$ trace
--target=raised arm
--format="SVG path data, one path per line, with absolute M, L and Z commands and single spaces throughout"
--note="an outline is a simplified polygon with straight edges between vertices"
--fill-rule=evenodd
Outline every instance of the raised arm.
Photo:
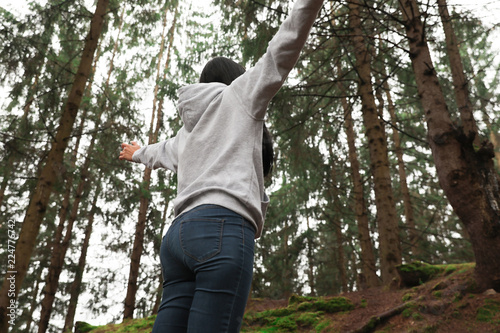
M 267 107 L 270 101 L 279 90 L 296 63 L 308 37 L 312 26 L 323 4 L 323 0 L 297 0 L 291 12 L 269 44 L 266 52 L 256 65 L 233 82 L 230 87 L 239 98 L 242 104 L 248 107 L 247 109 L 253 112 L 252 116 L 258 119 L 264 118 Z

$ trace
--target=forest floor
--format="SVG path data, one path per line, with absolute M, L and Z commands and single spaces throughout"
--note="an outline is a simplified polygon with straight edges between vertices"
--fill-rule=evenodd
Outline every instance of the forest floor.
M 425 265 L 424 269 L 432 269 L 420 275 L 410 274 L 410 278 L 417 282 L 414 287 L 403 287 L 399 286 L 375 288 L 329 297 L 308 297 L 294 295 L 288 300 L 251 299 L 248 303 L 241 332 L 314 332 L 365 333 L 370 332 L 435 333 L 460 333 L 464 332 L 483 333 L 500 333 L 500 294 L 492 290 L 481 293 L 474 293 L 473 264 L 432 266 Z M 91 332 L 95 333 L 150 332 L 154 321 L 153 317 L 132 320 L 121 324 L 96 327 L 83 323 L 77 323 L 75 333 Z M 409 281 L 407 275 L 403 280 Z

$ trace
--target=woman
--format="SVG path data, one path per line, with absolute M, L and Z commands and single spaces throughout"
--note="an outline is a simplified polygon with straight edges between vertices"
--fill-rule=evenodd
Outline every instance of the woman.
M 183 124 L 176 136 L 166 141 L 140 148 L 134 141 L 131 145 L 123 143 L 120 159 L 142 163 L 151 168 L 166 168 L 178 173 L 178 194 L 174 201 L 175 219 L 163 239 L 160 256 L 164 281 L 162 303 L 152 332 L 239 332 L 251 284 L 253 264 L 254 239 L 260 237 L 269 200 L 264 192 L 264 176 L 270 169 L 272 153 L 263 152 L 263 138 L 269 138 L 265 133 L 264 119 L 269 102 L 278 91 L 297 60 L 323 1 L 319 0 L 297 0 L 292 11 L 270 43 L 265 54 L 254 67 L 247 71 L 231 60 L 219 57 L 208 62 L 200 77 L 200 83 L 180 88 L 178 108 Z M 264 149 L 269 150 L 268 141 Z

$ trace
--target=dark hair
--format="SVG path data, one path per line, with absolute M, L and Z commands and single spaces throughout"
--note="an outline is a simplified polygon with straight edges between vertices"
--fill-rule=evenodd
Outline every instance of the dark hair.
M 216 57 L 207 62 L 201 73 L 199 81 L 201 83 L 219 82 L 228 85 L 234 80 L 245 72 L 245 68 L 232 60 L 224 57 Z M 271 173 L 274 159 L 273 142 L 272 137 L 264 122 L 263 125 L 262 152 L 263 173 L 265 177 Z

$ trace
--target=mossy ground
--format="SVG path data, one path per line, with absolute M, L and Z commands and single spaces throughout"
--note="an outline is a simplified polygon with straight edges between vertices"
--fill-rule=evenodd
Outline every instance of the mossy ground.
M 321 332 L 323 328 L 329 324 L 329 319 L 324 315 L 334 313 L 350 311 L 354 308 L 354 304 L 348 299 L 344 297 L 318 298 L 294 295 L 289 300 L 287 307 L 259 312 L 247 312 L 244 317 L 244 321 L 241 332 L 293 332 L 306 330 L 316 332 Z
M 295 295 L 288 300 L 277 300 L 255 299 L 249 301 L 241 331 L 246 333 L 287 332 L 330 332 L 335 333 L 354 332 L 369 323 L 374 323 L 366 332 L 445 333 L 500 333 L 500 294 L 474 293 L 473 264 L 453 265 L 436 265 L 432 266 L 417 264 L 410 269 L 424 269 L 430 280 L 419 281 L 418 285 L 412 287 L 384 288 L 376 288 L 344 294 L 339 297 L 322 297 L 318 298 Z M 154 320 L 154 316 L 148 318 L 132 320 L 120 324 L 95 327 L 81 322 L 82 332 L 94 333 L 151 332 Z M 382 321 L 373 319 L 400 307 L 402 310 Z
M 156 316 L 149 316 L 151 317 L 135 319 L 127 320 L 119 324 L 110 324 L 102 326 L 92 326 L 87 323 L 81 322 L 77 322 L 75 325 L 75 332 L 80 333 L 90 332 L 93 333 L 142 333 L 151 332 Z

